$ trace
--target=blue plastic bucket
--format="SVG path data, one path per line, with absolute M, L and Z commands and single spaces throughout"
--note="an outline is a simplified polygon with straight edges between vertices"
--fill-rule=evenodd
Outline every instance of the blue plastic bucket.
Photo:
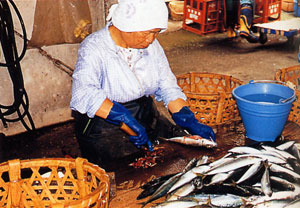
M 236 100 L 237 105 L 244 125 L 247 137 L 253 140 L 262 142 L 267 141 L 275 141 L 281 134 L 283 130 L 292 106 L 292 104 L 295 99 L 295 94 L 294 90 L 286 86 L 280 84 L 276 84 L 272 81 L 266 81 L 250 81 L 249 84 L 242 85 L 234 89 L 232 93 Z

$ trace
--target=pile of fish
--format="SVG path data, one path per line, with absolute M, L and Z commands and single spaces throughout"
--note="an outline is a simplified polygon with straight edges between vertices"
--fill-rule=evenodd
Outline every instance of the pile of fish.
M 147 201 L 143 202 L 143 207 L 149 203 L 161 198 L 165 201 L 157 203 L 153 207 L 175 208 L 202 207 L 274 207 L 278 208 L 283 207 L 287 208 L 296 207 L 300 208 L 300 143 L 295 143 L 295 141 L 285 141 L 278 145 L 263 143 L 251 146 L 241 146 L 230 149 L 226 155 L 212 162 L 208 162 L 208 157 L 204 156 L 199 159 L 193 158 L 181 172 L 163 176 L 156 178 L 145 184 L 141 187 L 143 190 L 137 198 L 139 200 L 148 197 Z

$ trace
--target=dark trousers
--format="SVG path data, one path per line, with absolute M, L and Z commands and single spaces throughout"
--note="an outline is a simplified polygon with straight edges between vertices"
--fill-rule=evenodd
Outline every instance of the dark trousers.
M 129 140 L 129 136 L 121 130 L 117 126 L 107 122 L 103 119 L 99 117 L 89 118 L 87 115 L 74 112 L 76 136 L 81 150 L 82 157 L 87 158 L 89 161 L 102 167 L 109 163 L 109 161 L 119 159 L 139 152 L 140 150 L 135 147 Z M 179 131 L 177 127 L 173 126 L 168 120 L 160 115 L 151 97 L 142 97 L 142 98 L 126 103 L 121 104 L 127 108 L 140 124 L 144 126 L 146 130 L 149 138 L 153 143 L 159 136 L 168 138 L 174 136 L 174 133 Z

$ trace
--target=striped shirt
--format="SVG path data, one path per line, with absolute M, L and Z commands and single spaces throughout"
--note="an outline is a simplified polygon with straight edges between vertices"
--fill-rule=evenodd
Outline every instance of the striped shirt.
M 134 49 L 134 60 L 130 62 L 125 60 L 128 54 L 124 56 L 124 52 L 119 47 L 115 45 L 110 35 L 109 29 L 110 22 L 104 28 L 91 34 L 82 42 L 78 51 L 78 56 L 73 75 L 72 92 L 72 96 L 70 104 L 70 108 L 83 114 L 87 114 L 90 118 L 94 117 L 96 112 L 106 98 L 112 101 L 123 103 L 135 100 L 143 96 L 148 96 L 153 95 L 157 101 L 163 101 L 166 107 L 170 101 L 180 98 L 186 100 L 186 97 L 177 83 L 176 77 L 172 72 L 162 47 L 157 40 L 156 40 L 145 49 Z

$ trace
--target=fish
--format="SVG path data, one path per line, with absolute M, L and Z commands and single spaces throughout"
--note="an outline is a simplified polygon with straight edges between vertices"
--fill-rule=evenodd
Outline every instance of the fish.
M 153 207 L 151 208 L 180 208 L 178 207 L 183 208 L 189 208 L 194 207 L 200 204 L 196 201 L 190 200 L 173 200 L 171 201 L 167 201 L 160 203 Z
M 230 171 L 228 172 L 215 174 L 211 179 L 210 184 L 209 182 L 208 186 L 211 185 L 221 183 L 228 179 L 229 178 L 231 177 L 234 172 L 235 171 Z
M 166 194 L 169 190 L 177 181 L 180 177 L 183 174 L 180 172 L 170 178 L 160 186 L 146 202 L 142 203 L 143 207 L 147 204 L 157 199 L 158 199 Z
M 272 164 L 270 167 L 270 171 L 277 173 L 281 173 L 288 176 L 288 177 L 294 181 L 300 180 L 300 175 L 292 170 L 289 169 L 276 164 Z
M 175 191 L 168 197 L 167 201 L 170 201 L 179 199 L 181 197 L 185 196 L 189 194 L 195 190 L 197 184 L 192 181 L 192 182 L 186 184 L 182 186 Z M 195 179 L 197 179 L 196 177 Z
M 193 160 L 192 158 L 183 170 L 182 172 L 184 172 L 184 173 L 188 171 L 197 165 L 198 161 L 197 158 L 193 158 Z
M 194 158 L 189 162 L 185 169 L 178 173 L 178 178 L 166 187 L 157 195 L 153 194 L 154 200 L 162 196 L 166 196 L 166 201 L 156 205 L 159 207 L 181 207 L 179 203 L 183 203 L 182 207 L 214 207 L 218 208 L 225 207 L 249 207 L 253 208 L 266 207 L 299 207 L 299 202 L 295 200 L 300 198 L 300 165 L 295 148 L 299 154 L 298 143 L 290 142 L 286 142 L 279 145 L 271 143 L 262 143 L 255 146 L 247 147 L 248 146 L 235 147 L 230 150 L 222 157 L 213 161 L 208 162 L 208 157 L 202 158 L 198 160 Z M 189 204 L 189 202 L 197 202 L 197 205 Z M 154 201 L 150 197 L 149 201 Z
M 292 191 L 295 190 L 295 185 L 292 183 L 283 178 L 275 176 L 270 176 L 270 179 L 272 186 L 277 187 L 284 190 L 288 190 Z
M 270 197 L 271 195 L 272 197 L 272 192 L 273 194 L 271 187 L 269 172 L 269 166 L 267 162 L 267 161 L 262 162 L 264 163 L 265 169 L 264 173 L 261 179 L 261 186 L 262 190 L 265 195 Z
M 271 155 L 267 152 L 263 152 L 259 154 L 246 154 L 234 156 L 237 158 L 240 157 L 251 157 L 262 158 L 260 159 L 264 161 L 268 160 L 268 162 L 278 164 L 286 164 L 287 162 L 287 160 L 282 158 L 277 157 L 273 155 Z
M 298 148 L 294 145 L 291 147 L 292 154 L 297 158 L 298 162 L 300 161 L 300 152 Z
M 238 184 L 243 182 L 248 179 L 252 176 L 256 174 L 261 168 L 263 165 L 263 161 L 259 161 L 258 163 L 255 163 L 250 166 L 250 167 L 243 175 L 236 183 Z
M 153 184 L 153 185 L 146 188 L 138 195 L 136 199 L 139 200 L 143 199 L 149 196 L 154 194 L 155 192 L 165 181 L 160 181 L 159 183 Z
M 255 208 L 283 208 L 288 204 L 290 203 L 290 200 L 278 200 L 274 199 L 274 200 L 267 201 L 256 205 L 252 207 Z
M 190 182 L 191 181 L 198 176 L 198 175 L 191 170 L 188 171 L 180 176 L 180 177 L 174 185 L 169 189 L 167 193 L 171 193 L 172 192 L 183 185 Z
M 179 143 L 186 145 L 194 146 L 199 147 L 213 148 L 217 147 L 217 143 L 212 140 L 207 139 L 200 137 L 202 136 L 194 135 L 187 135 L 189 136 L 176 137 L 168 138 L 164 138 L 162 137 L 160 138 L 166 141 L 174 142 Z
M 197 161 L 196 166 L 199 166 L 207 163 L 209 158 L 209 157 L 205 155 L 203 156 Z
M 299 198 L 295 200 L 294 200 L 283 207 L 286 208 L 299 208 L 300 206 L 300 198 Z
M 278 156 L 283 158 L 286 159 L 295 159 L 296 161 L 296 157 L 289 153 L 285 151 L 281 150 L 268 146 L 262 145 L 262 149 L 263 147 L 266 151 L 271 152 L 273 152 L 277 154 L 278 154 Z
M 255 148 L 246 146 L 238 146 L 240 147 L 235 147 L 227 151 L 229 152 L 239 154 L 260 154 L 261 152 L 261 151 Z
M 296 141 L 288 141 L 284 143 L 277 146 L 275 147 L 280 150 L 285 150 L 283 151 L 287 150 L 293 146 L 294 146 L 295 142 Z
M 164 182 L 170 178 L 171 177 L 175 175 L 177 173 L 171 173 L 173 174 L 169 174 L 159 177 L 157 177 L 146 183 L 141 186 L 140 188 L 145 189 L 150 188 L 148 187 L 155 186 L 157 184 Z
M 209 164 L 208 164 L 211 168 L 216 167 L 217 167 L 224 164 L 224 163 L 228 163 L 235 160 L 235 158 L 233 157 L 222 157 L 224 158 L 220 158 L 220 159 L 213 162 Z
M 216 167 L 212 167 L 211 170 L 208 171 L 204 174 L 208 175 L 212 175 L 218 173 L 224 172 L 228 172 L 239 168 L 253 164 L 261 161 L 261 159 L 260 158 L 252 157 L 241 157 L 237 158 L 233 158 L 235 159 L 233 161 L 229 161 L 222 164 Z
M 213 206 L 221 208 L 227 208 L 240 207 L 245 204 L 245 200 L 240 196 L 235 195 L 231 194 L 225 194 L 227 195 L 223 195 L 210 199 L 210 204 Z

